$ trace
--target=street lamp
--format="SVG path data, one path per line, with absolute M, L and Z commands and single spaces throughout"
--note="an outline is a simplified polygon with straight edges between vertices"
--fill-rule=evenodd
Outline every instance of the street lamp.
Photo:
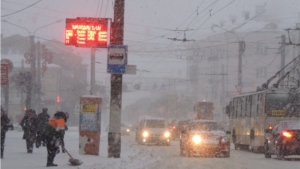
M 229 32 L 233 34 L 237 37 L 239 45 L 239 49 L 238 66 L 238 85 L 237 83 L 236 88 L 238 92 L 238 93 L 242 93 L 242 86 L 243 88 L 242 83 L 242 56 L 245 51 L 245 44 L 244 40 L 240 40 L 239 36 L 232 31 L 230 31 L 221 27 L 217 25 L 213 25 L 221 29 L 227 31 L 225 32 Z
M 30 41 L 30 70 L 32 77 L 32 82 L 36 82 L 35 81 L 36 73 L 36 63 L 35 48 L 35 44 L 34 40 L 35 36 L 35 33 L 42 28 L 49 26 L 62 21 L 63 20 L 58 20 L 54 22 L 50 23 L 36 29 L 32 32 L 25 28 L 16 24 L 9 22 L 6 20 L 1 20 L 5 23 L 18 27 L 27 31 L 29 35 Z M 31 95 L 30 100 L 26 102 L 26 108 L 28 109 L 33 107 L 33 103 L 30 101 L 34 98 L 35 90 L 34 85 L 32 85 Z M 40 74 L 40 55 L 38 58 L 38 74 L 37 72 L 39 90 L 40 90 L 41 83 Z M 39 99 L 38 102 L 38 108 L 40 108 L 40 98 L 37 99 Z M 40 94 L 40 91 L 38 91 L 39 92 Z M 30 83 L 32 84 L 34 83 Z

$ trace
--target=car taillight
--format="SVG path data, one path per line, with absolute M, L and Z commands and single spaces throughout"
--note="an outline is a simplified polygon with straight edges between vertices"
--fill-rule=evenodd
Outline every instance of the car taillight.
M 289 132 L 285 131 L 281 134 L 284 136 L 288 138 L 292 137 L 292 134 Z
M 177 129 L 176 128 L 176 126 L 173 126 L 173 130 Z

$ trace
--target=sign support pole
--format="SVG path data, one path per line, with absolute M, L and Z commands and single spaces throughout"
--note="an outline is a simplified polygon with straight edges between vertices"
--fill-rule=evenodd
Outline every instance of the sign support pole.
M 109 122 L 108 143 L 108 157 L 120 158 L 121 148 L 121 135 L 120 131 L 121 127 L 121 112 L 122 90 L 122 74 L 111 74 L 111 89 L 110 112 Z M 111 36 L 111 45 L 123 45 L 124 23 L 124 16 L 125 0 L 115 0 L 114 9 L 114 21 L 111 26 L 113 34 Z
M 90 94 L 92 95 L 94 94 L 95 80 L 95 48 L 91 48 L 91 75 L 90 90 Z

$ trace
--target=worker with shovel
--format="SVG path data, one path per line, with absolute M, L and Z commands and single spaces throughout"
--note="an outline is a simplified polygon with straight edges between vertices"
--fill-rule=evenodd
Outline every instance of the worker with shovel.
M 56 166 L 58 165 L 53 163 L 53 162 L 60 144 L 60 137 L 61 139 L 63 132 L 64 134 L 65 127 L 66 121 L 67 123 L 67 118 L 65 113 L 61 111 L 59 111 L 54 114 L 54 117 L 51 118 L 45 128 L 45 134 L 47 149 L 48 154 L 47 158 L 47 162 L 46 166 L 49 167 Z

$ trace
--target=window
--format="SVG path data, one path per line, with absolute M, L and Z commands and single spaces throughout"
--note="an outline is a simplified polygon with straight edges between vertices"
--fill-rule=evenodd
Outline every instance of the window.
M 259 55 L 267 55 L 267 45 L 263 43 L 259 42 L 256 44 L 256 54 Z

